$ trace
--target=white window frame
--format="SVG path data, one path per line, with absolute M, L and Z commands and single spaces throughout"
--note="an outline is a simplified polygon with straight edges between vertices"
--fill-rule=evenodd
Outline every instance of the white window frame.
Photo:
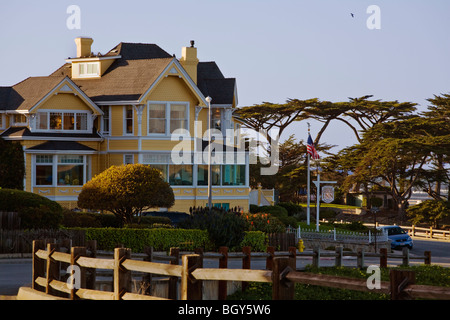
M 171 109 L 171 105 L 186 105 L 186 128 L 187 132 L 190 132 L 190 103 L 185 101 L 147 101 L 147 136 L 152 137 L 171 137 L 171 130 L 170 125 L 171 119 L 170 114 Z M 165 113 L 166 117 L 165 121 L 165 133 L 149 133 L 150 123 L 150 104 L 165 105 Z
M 92 132 L 92 113 L 88 111 L 82 110 L 78 110 L 56 109 L 41 109 L 36 113 L 34 129 L 33 131 L 40 132 L 51 132 L 74 133 L 88 133 Z M 62 129 L 50 129 L 50 113 L 61 113 L 62 125 Z M 64 129 L 64 113 L 74 113 L 75 119 L 74 126 L 74 130 L 68 130 Z M 77 114 L 86 114 L 86 130 L 77 130 Z M 38 113 L 47 113 L 47 129 L 40 129 L 38 121 L 39 117 L 38 118 Z
M 78 63 L 78 67 L 79 77 L 96 77 L 100 76 L 100 63 L 98 62 L 81 62 L 83 63 Z M 93 66 L 91 65 L 96 65 L 97 69 L 97 72 L 95 73 L 88 73 L 88 66 Z M 82 67 L 84 68 L 86 72 L 84 73 L 81 72 Z
M 91 174 L 90 169 L 90 157 L 87 155 L 83 155 L 83 163 L 59 163 L 57 157 L 67 155 L 76 156 L 80 156 L 80 154 L 34 154 L 32 157 L 32 187 L 35 188 L 52 188 L 56 187 L 60 188 L 65 187 L 80 187 L 84 185 L 89 179 Z M 58 165 L 63 165 L 65 164 L 72 164 L 83 165 L 83 182 L 79 185 L 58 185 Z M 52 184 L 48 185 L 36 185 L 36 166 L 38 165 L 52 166 Z M 52 163 L 37 163 L 36 158 L 39 155 L 49 156 L 52 157 Z
M 100 125 L 101 127 L 101 131 L 103 135 L 111 135 L 111 106 L 101 106 L 102 111 L 107 110 L 108 110 L 108 116 L 107 120 L 108 120 L 109 131 L 105 131 L 104 124 L 106 119 L 104 119 L 104 115 L 101 116 L 101 121 Z
M 135 125 L 134 107 L 131 105 L 125 105 L 123 108 L 123 135 L 126 136 L 133 136 L 134 134 L 134 123 Z M 132 111 L 132 131 L 131 133 L 127 133 L 127 120 L 128 118 L 126 116 L 128 106 Z
M 125 165 L 130 164 L 134 164 L 134 154 L 124 154 L 123 157 L 123 164 Z M 131 162 L 127 161 L 127 157 L 131 157 Z
M 11 117 L 12 122 L 13 126 L 27 126 L 28 124 L 28 118 L 25 114 L 21 114 L 15 113 L 16 114 L 12 114 Z M 16 122 L 15 120 L 15 116 L 24 116 L 26 120 L 24 121 L 26 122 Z

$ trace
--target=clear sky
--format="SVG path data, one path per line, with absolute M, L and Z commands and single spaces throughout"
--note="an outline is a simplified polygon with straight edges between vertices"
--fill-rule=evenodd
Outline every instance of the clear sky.
M 239 106 L 247 106 L 267 101 L 281 104 L 288 98 L 346 101 L 350 97 L 357 97 L 372 93 L 376 99 L 419 102 L 421 110 L 427 107 L 426 99 L 436 94 L 450 93 L 450 1 L 446 0 L 308 0 L 198 0 L 144 1 L 26 0 L 0 1 L 0 86 L 10 86 L 30 76 L 46 76 L 64 63 L 66 58 L 76 56 L 75 37 L 86 36 L 94 38 L 93 51 L 105 53 L 121 42 L 155 43 L 171 54 L 181 55 L 181 47 L 188 46 L 190 40 L 195 40 L 200 61 L 216 61 L 226 77 L 237 77 Z M 344 146 L 354 144 L 353 133 L 343 125 L 335 124 L 322 136 L 322 142 Z M 66 12 L 70 4 L 80 7 L 80 29 L 68 29 L 66 22 L 71 15 Z M 380 29 L 369 29 L 366 23 L 374 12 L 366 13 L 370 4 L 380 7 Z M 293 125 L 283 135 L 282 140 L 292 133 L 299 139 L 306 139 L 306 122 Z M 313 135 L 320 127 L 314 123 L 311 129 Z

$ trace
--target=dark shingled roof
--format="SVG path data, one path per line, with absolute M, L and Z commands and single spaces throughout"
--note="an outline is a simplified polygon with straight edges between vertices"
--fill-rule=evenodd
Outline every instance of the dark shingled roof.
M 10 127 L 0 135 L 1 137 L 6 138 L 6 137 L 11 138 L 20 138 L 35 137 L 62 138 L 60 137 L 75 139 L 73 140 L 80 139 L 101 139 L 101 137 L 98 133 L 96 128 L 94 126 L 92 133 L 70 133 L 48 132 L 31 132 L 28 127 Z
M 104 56 L 120 56 L 99 79 L 72 80 L 93 102 L 105 101 L 124 101 L 137 100 L 145 93 L 174 58 L 168 53 L 155 44 L 129 43 L 121 42 Z M 71 77 L 71 63 L 66 63 L 47 77 L 31 77 L 11 87 L 0 87 L 0 110 L 26 110 L 31 108 L 61 81 L 66 76 Z M 225 78 L 215 62 L 199 62 L 198 67 L 198 87 L 205 97 L 211 95 L 213 104 L 232 104 L 235 92 L 236 80 L 232 78 Z
M 97 151 L 94 149 L 74 141 L 48 141 L 41 144 L 28 148 L 28 150 L 41 150 L 43 151 L 58 150 L 65 151 L 63 150 L 78 151 Z
M 219 68 L 215 62 L 200 62 L 198 65 L 197 85 L 206 98 L 206 96 L 210 96 L 212 99 L 212 104 L 232 104 L 234 96 L 236 83 L 236 78 L 225 78 Z

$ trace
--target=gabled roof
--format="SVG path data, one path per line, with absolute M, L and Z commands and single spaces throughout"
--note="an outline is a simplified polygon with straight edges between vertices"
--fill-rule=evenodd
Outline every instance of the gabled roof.
M 174 58 L 168 58 L 146 59 L 126 60 L 122 58 L 115 61 L 100 79 L 73 79 L 72 81 L 95 102 L 104 101 L 128 101 L 137 100 L 154 82 L 167 66 Z M 71 75 L 71 64 L 66 64 L 53 74 Z
M 219 68 L 215 62 L 199 62 L 198 67 L 198 73 L 197 77 L 198 81 L 198 86 L 199 88 L 205 96 L 210 96 L 212 99 L 212 104 L 233 104 L 233 100 L 235 96 L 236 88 L 236 78 L 225 78 Z
M 0 100 L 0 104 L 3 110 L 28 110 L 41 100 L 49 92 L 59 83 L 65 78 L 62 77 L 30 77 L 9 88 L 9 93 L 3 97 L 6 100 Z M 1 91 L 7 91 L 6 89 Z
M 119 101 L 138 101 L 151 88 L 170 64 L 174 62 L 180 67 L 178 60 L 155 44 L 130 43 L 122 42 L 102 56 L 119 57 L 111 65 L 101 78 L 86 79 L 70 79 L 93 103 Z M 71 78 L 71 63 L 66 63 L 47 77 L 31 77 L 11 87 L 0 87 L 0 110 L 29 110 L 48 94 L 54 87 L 66 77 Z M 215 62 L 200 62 L 198 65 L 197 88 L 192 88 L 200 98 L 208 96 L 212 97 L 212 104 L 233 104 L 236 92 L 236 80 L 232 78 L 225 78 Z

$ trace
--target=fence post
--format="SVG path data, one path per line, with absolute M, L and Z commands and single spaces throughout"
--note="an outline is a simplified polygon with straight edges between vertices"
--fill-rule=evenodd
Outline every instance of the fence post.
M 273 268 L 273 262 L 274 254 L 275 250 L 273 246 L 268 246 L 266 250 L 269 255 L 266 259 L 266 270 L 272 270 Z
M 80 271 L 80 274 L 74 274 L 75 276 L 79 276 L 79 285 L 78 289 L 76 286 L 77 282 L 77 279 L 72 279 L 72 281 L 75 280 L 75 284 L 73 284 L 73 286 L 71 290 L 70 297 L 71 300 L 77 300 L 78 296 L 76 295 L 76 291 L 81 288 L 85 288 L 86 286 L 86 275 L 85 271 L 86 269 L 79 266 L 77 262 L 78 258 L 82 256 L 86 256 L 86 248 L 84 247 L 72 247 L 71 250 L 71 266 L 78 266 Z M 72 269 L 72 274 L 77 271 Z M 94 290 L 94 287 L 90 288 Z
M 402 265 L 405 266 L 409 266 L 409 249 L 406 247 L 405 246 L 402 250 L 403 257 L 402 258 Z
M 293 269 L 295 272 L 296 268 L 296 247 L 294 246 L 290 246 L 288 249 L 290 262 L 293 266 Z
M 59 296 L 62 294 L 57 290 L 53 289 L 50 285 L 50 283 L 54 280 L 59 280 L 60 275 L 59 262 L 55 260 L 51 257 L 53 253 L 57 250 L 59 246 L 55 243 L 48 243 L 47 246 L 47 250 L 48 254 L 47 258 L 46 275 L 46 294 L 52 295 L 55 296 Z
M 127 259 L 131 259 L 131 249 L 123 248 L 115 248 L 114 251 L 114 300 L 121 300 L 124 294 L 131 291 L 131 272 L 122 266 L 122 263 Z
M 87 268 L 86 271 L 86 282 L 85 287 L 88 289 L 95 289 L 96 275 L 96 268 Z M 86 250 L 84 254 L 88 257 L 92 258 L 96 258 L 97 254 L 97 241 L 95 240 L 90 240 L 86 241 Z
M 221 268 L 226 269 L 228 264 L 228 247 L 223 246 L 219 248 L 219 253 L 223 255 L 222 256 L 219 260 L 219 268 Z M 219 280 L 218 283 L 218 299 L 221 300 L 225 300 L 227 296 L 227 281 L 225 280 Z
M 294 300 L 295 288 L 294 283 L 286 279 L 286 275 L 290 272 L 294 270 L 295 267 L 292 259 L 285 257 L 276 257 L 274 259 L 272 277 L 272 300 Z
M 36 283 L 36 279 L 39 277 L 45 277 L 46 267 L 45 260 L 41 259 L 40 258 L 36 256 L 36 252 L 40 250 L 44 250 L 45 248 L 44 241 L 42 240 L 34 240 L 33 242 L 32 253 L 32 261 L 33 265 L 32 270 L 32 289 L 40 291 L 45 292 L 45 288 L 41 286 Z
M 178 295 L 177 292 L 178 277 L 174 276 L 176 277 L 170 277 L 169 279 L 168 298 L 174 300 L 176 300 Z M 175 259 L 170 262 L 171 265 L 178 265 L 179 263 L 179 254 L 180 250 L 177 246 L 177 248 L 170 248 L 170 256 L 174 257 Z
M 390 269 L 390 282 L 391 300 L 404 300 L 410 297 L 403 291 L 406 286 L 410 284 L 415 284 L 415 272 L 408 270 L 402 270 Z
M 335 249 L 336 256 L 335 261 L 335 265 L 336 267 L 340 267 L 342 266 L 343 254 L 343 246 L 336 246 Z
M 242 261 L 242 268 L 245 269 L 251 269 L 251 247 L 247 246 L 246 246 L 242 248 L 242 250 L 245 255 L 245 256 Z M 244 281 L 242 281 L 241 286 L 242 292 L 244 292 L 248 286 L 248 282 Z
M 425 251 L 424 254 L 425 259 L 424 260 L 424 264 L 429 265 L 431 264 L 431 251 Z
M 313 267 L 315 267 L 319 268 L 320 266 L 320 248 L 316 248 L 313 250 L 313 254 L 312 263 Z
M 361 248 L 359 248 L 357 252 L 357 267 L 361 269 L 365 268 L 364 267 L 365 259 L 365 248 L 363 247 Z
M 145 294 L 151 295 L 152 287 L 152 274 L 150 273 L 145 273 L 142 279 L 145 285 Z M 153 247 L 145 247 L 144 250 L 144 254 L 145 252 L 146 256 L 143 260 L 143 261 L 152 262 L 153 258 Z M 170 284 L 169 286 L 169 293 L 170 291 Z
M 380 248 L 380 268 L 387 268 L 387 248 Z
M 197 254 L 190 255 L 183 255 L 182 258 L 181 286 L 181 300 L 202 300 L 202 280 L 197 280 L 191 275 L 193 271 L 197 268 L 201 268 L 203 265 L 201 256 Z

